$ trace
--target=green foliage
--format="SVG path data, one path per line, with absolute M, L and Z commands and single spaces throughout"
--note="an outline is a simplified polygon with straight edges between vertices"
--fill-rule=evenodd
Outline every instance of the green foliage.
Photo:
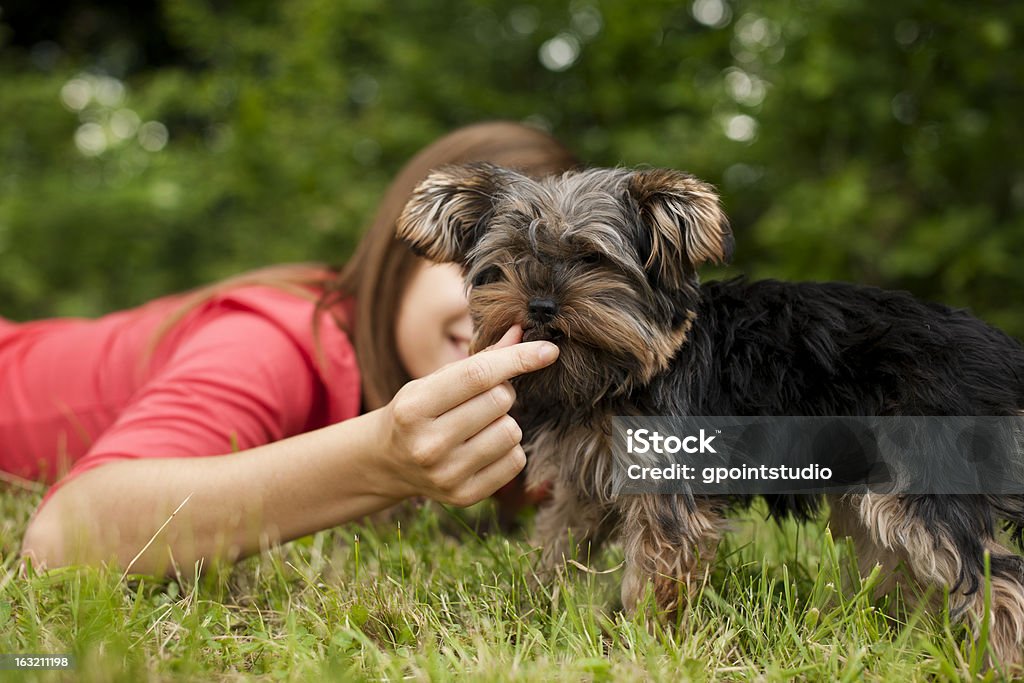
M 490 118 L 523 119 L 548 127 L 594 165 L 643 164 L 687 169 L 719 185 L 738 238 L 735 272 L 792 279 L 844 279 L 910 290 L 919 296 L 966 306 L 1018 336 L 1024 336 L 1024 274 L 1015 257 L 1024 252 L 1024 135 L 1018 121 L 1024 102 L 1018 74 L 1024 73 L 1024 4 L 917 0 L 808 2 L 804 0 L 507 3 L 485 0 L 385 3 L 378 0 L 212 3 L 205 0 L 165 0 L 159 19 L 171 52 L 158 61 L 140 59 L 146 35 L 81 48 L 65 47 L 55 59 L 40 59 L 0 26 L 0 311 L 11 318 L 99 313 L 270 262 L 318 259 L 341 263 L 351 251 L 392 173 L 418 148 L 457 125 Z

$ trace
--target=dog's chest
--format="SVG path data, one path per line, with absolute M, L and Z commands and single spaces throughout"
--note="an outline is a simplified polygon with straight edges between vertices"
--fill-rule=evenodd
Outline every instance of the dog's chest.
M 604 503 L 611 501 L 613 461 L 611 447 L 611 420 L 606 418 L 599 418 L 584 424 L 558 424 L 542 423 L 528 430 L 524 448 L 528 457 L 527 474 L 528 486 L 532 488 L 555 480 L 573 489 L 578 497 Z

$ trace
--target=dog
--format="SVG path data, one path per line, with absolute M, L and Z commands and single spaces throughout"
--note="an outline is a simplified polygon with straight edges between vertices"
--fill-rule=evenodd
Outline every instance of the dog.
M 535 531 L 542 569 L 554 572 L 578 551 L 616 537 L 624 543 L 623 608 L 633 611 L 649 589 L 662 613 L 675 614 L 704 575 L 724 529 L 724 515 L 737 501 L 722 497 L 675 494 L 615 496 L 612 485 L 611 418 L 617 415 L 759 415 L 836 416 L 1020 415 L 1024 404 L 1024 349 L 1017 341 L 964 312 L 917 300 L 907 293 L 843 283 L 791 283 L 737 279 L 700 283 L 697 272 L 702 263 L 730 261 L 735 242 L 715 188 L 691 175 L 668 169 L 589 169 L 538 180 L 488 163 L 437 168 L 418 186 L 398 221 L 398 235 L 418 254 L 433 261 L 460 263 L 465 273 L 475 331 L 474 351 L 494 343 L 512 325 L 521 324 L 524 341 L 546 339 L 560 345 L 560 358 L 553 366 L 514 379 L 531 487 L 551 482 L 551 500 L 538 511 Z M 997 523 L 1004 522 L 1020 544 L 1024 521 L 1024 495 L 893 495 L 864 493 L 829 497 L 833 533 L 851 536 L 865 572 L 879 562 L 888 573 L 900 568 L 920 588 L 948 589 L 950 612 L 978 632 L 984 612 L 985 554 L 991 555 L 991 643 L 997 661 L 1018 666 L 1024 658 L 1024 559 L 996 542 Z M 807 518 L 818 510 L 822 496 L 768 496 L 771 513 Z

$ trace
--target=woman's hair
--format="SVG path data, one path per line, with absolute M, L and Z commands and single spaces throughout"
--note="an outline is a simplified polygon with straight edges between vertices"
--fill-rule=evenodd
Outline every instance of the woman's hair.
M 567 147 L 545 132 L 514 122 L 486 122 L 460 128 L 436 141 L 421 151 L 406 164 L 387 189 L 371 226 L 336 280 L 327 286 L 318 308 L 329 307 L 341 299 L 352 297 L 356 300 L 355 317 L 350 332 L 361 372 L 364 410 L 371 410 L 386 404 L 402 386 L 411 379 L 400 361 L 396 343 L 395 325 L 401 299 L 410 277 L 422 260 L 395 237 L 397 219 L 416 185 L 434 169 L 442 165 L 483 161 L 515 169 L 535 177 L 564 172 L 578 166 L 578 160 Z
M 422 260 L 396 238 L 396 221 L 416 185 L 438 166 L 483 161 L 515 169 L 535 177 L 567 171 L 578 165 L 576 157 L 551 135 L 517 122 L 485 122 L 457 129 L 423 149 L 406 164 L 388 187 L 371 226 L 344 267 L 336 272 L 319 263 L 279 265 L 247 272 L 196 290 L 184 296 L 182 303 L 156 330 L 144 363 L 169 330 L 189 313 L 218 294 L 237 287 L 253 285 L 271 286 L 317 303 L 313 320 L 314 338 L 319 341 L 319 324 L 323 312 L 331 312 L 336 323 L 349 334 L 360 369 L 364 410 L 371 410 L 387 404 L 402 385 L 411 379 L 400 361 L 396 342 L 395 325 L 400 303 L 409 279 Z M 337 303 L 350 298 L 355 299 L 354 320 L 344 320 L 337 316 Z M 318 362 L 324 360 L 317 340 Z

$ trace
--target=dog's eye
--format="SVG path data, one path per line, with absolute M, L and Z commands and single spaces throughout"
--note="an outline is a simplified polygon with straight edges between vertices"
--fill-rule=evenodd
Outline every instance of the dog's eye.
M 580 256 L 579 261 L 582 264 L 586 266 L 596 266 L 602 263 L 604 257 L 598 253 L 591 252 Z
M 475 275 L 470 283 L 474 287 L 480 287 L 494 282 L 501 278 L 502 273 L 501 270 L 497 267 L 492 266 L 484 269 Z

